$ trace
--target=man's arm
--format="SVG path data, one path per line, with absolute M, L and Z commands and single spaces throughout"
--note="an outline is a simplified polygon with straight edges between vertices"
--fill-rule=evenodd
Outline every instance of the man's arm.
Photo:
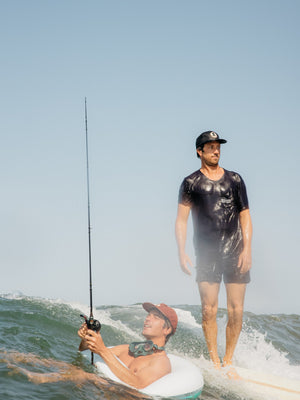
M 243 249 L 239 257 L 238 268 L 240 268 L 241 273 L 245 273 L 250 270 L 252 264 L 251 253 L 252 228 L 252 223 L 249 209 L 247 209 L 240 212 L 239 216 L 242 233 L 243 239 Z
M 116 357 L 118 355 L 123 351 L 125 347 L 128 349 L 128 345 L 116 346 L 116 348 L 112 349 L 107 348 L 104 343 L 100 334 L 88 329 L 85 339 L 89 349 L 93 352 L 100 355 L 105 362 L 116 376 L 125 383 L 137 389 L 141 389 L 147 386 L 171 371 L 170 360 L 166 357 L 157 357 L 150 361 L 148 365 L 135 373 L 123 365 Z
M 191 275 L 191 272 L 188 265 L 192 266 L 192 263 L 189 257 L 185 252 L 186 239 L 187 235 L 187 224 L 190 211 L 190 206 L 186 206 L 182 204 L 178 204 L 178 209 L 176 221 L 175 226 L 175 231 L 178 250 L 179 259 L 180 265 L 184 273 Z

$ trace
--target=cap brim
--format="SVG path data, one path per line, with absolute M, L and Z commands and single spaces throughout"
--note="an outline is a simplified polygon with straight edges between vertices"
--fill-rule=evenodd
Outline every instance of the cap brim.
M 146 302 L 142 304 L 144 309 L 149 313 L 150 312 L 154 309 L 160 313 L 163 317 L 168 319 L 168 317 L 155 305 L 151 303 L 147 302 Z
M 210 139 L 200 143 L 196 143 L 196 150 L 198 150 L 202 145 L 203 147 L 206 143 L 215 142 L 219 142 L 217 143 L 223 144 L 227 143 L 227 140 L 223 139 Z
M 153 304 L 148 302 L 146 302 L 142 304 L 143 308 L 148 312 L 152 310 L 153 309 L 155 309 L 159 311 L 157 307 Z

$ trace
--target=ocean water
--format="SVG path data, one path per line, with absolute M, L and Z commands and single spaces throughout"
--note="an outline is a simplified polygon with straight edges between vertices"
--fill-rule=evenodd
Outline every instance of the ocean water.
M 81 313 L 90 314 L 88 305 L 69 303 L 59 300 L 27 297 L 23 295 L 1 294 L 0 299 L 0 399 L 11 400 L 19 399 L 28 400 L 52 400 L 136 399 L 145 398 L 136 391 L 97 377 L 94 369 L 91 365 L 88 352 L 84 354 L 77 351 L 80 340 L 77 336 L 77 331 L 82 322 Z M 243 329 L 235 353 L 234 361 L 237 366 L 300 381 L 300 315 L 258 315 L 246 312 L 244 316 Z M 227 379 L 214 369 L 209 361 L 201 324 L 201 309 L 199 305 L 173 305 L 179 315 L 179 325 L 175 336 L 171 338 L 167 346 L 167 351 L 188 359 L 200 367 L 204 376 L 205 384 L 200 400 L 262 400 L 281 399 L 281 395 L 272 396 L 238 382 Z M 142 324 L 146 315 L 140 304 L 124 306 L 97 306 L 93 315 L 102 323 L 101 332 L 105 343 L 109 346 L 143 339 L 141 335 Z M 219 340 L 219 354 L 224 356 L 225 346 L 226 310 L 220 310 L 218 314 Z M 52 382 L 44 382 L 43 378 L 52 379 Z

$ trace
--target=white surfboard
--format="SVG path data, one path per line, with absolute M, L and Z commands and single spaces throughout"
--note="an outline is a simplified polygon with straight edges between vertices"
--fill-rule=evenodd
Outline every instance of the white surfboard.
M 253 390 L 257 392 L 262 393 L 268 398 L 284 400 L 300 400 L 300 381 L 291 379 L 284 377 L 267 373 L 261 372 L 239 367 L 234 367 L 235 369 L 242 379 L 242 381 L 250 385 Z
M 145 388 L 138 391 L 150 396 L 155 396 L 166 397 L 176 399 L 195 399 L 200 396 L 204 384 L 201 370 L 193 363 L 181 357 L 172 354 L 168 354 L 171 364 L 172 372 L 166 375 Z M 98 370 L 111 380 L 124 384 L 120 379 L 116 377 L 102 359 L 97 360 L 95 364 Z

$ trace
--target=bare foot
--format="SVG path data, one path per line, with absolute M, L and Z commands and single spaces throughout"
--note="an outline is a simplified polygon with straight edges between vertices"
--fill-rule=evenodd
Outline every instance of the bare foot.
M 215 361 L 217 362 L 213 362 L 214 366 L 215 369 L 220 370 L 221 368 L 221 362 L 219 361 Z
M 240 380 L 242 379 L 239 375 L 236 370 L 232 365 L 232 362 L 230 361 L 224 361 L 223 359 L 223 363 L 222 367 L 224 368 L 224 372 L 227 376 L 229 379 L 236 380 Z
M 221 368 L 221 362 L 218 356 L 216 357 L 211 357 L 211 361 L 213 362 L 214 366 L 215 369 L 220 370 Z
M 226 373 L 226 375 L 227 375 L 229 379 L 236 380 L 240 380 L 242 379 L 234 367 L 230 366 L 231 367 L 227 367 L 228 369 Z

